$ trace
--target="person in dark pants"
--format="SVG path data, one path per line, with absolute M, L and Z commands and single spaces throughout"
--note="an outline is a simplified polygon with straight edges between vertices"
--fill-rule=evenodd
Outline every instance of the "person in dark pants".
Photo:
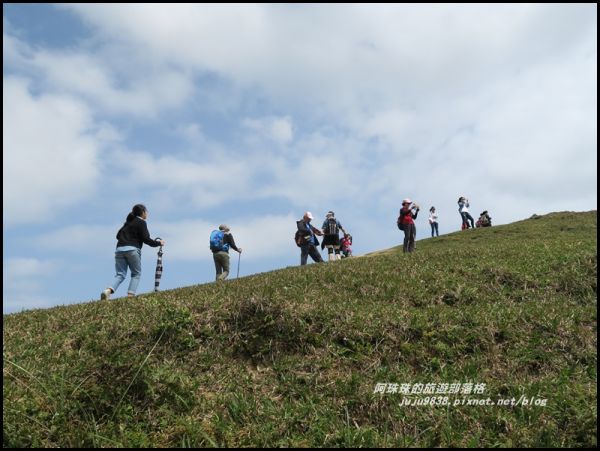
M 115 264 L 116 274 L 112 285 L 105 289 L 101 294 L 101 300 L 108 300 L 126 278 L 128 267 L 131 271 L 131 278 L 128 290 L 128 297 L 134 297 L 141 277 L 141 250 L 144 243 L 152 247 L 164 246 L 165 241 L 160 239 L 151 239 L 149 233 L 146 222 L 148 216 L 148 212 L 145 206 L 141 204 L 136 204 L 128 215 L 124 224 L 118 232 L 116 237 L 118 241 L 115 253 Z
M 438 218 L 435 207 L 433 205 L 430 209 L 430 211 L 429 222 L 431 226 L 431 236 L 434 237 L 434 232 L 439 237 Z
M 341 260 L 340 250 L 341 246 L 339 235 L 340 230 L 346 235 L 347 233 L 339 221 L 336 219 L 333 211 L 329 211 L 323 224 L 322 229 L 324 234 L 322 248 L 327 247 L 328 251 L 328 260 L 330 261 Z
M 415 251 L 416 228 L 414 221 L 417 217 L 418 213 L 420 209 L 418 205 L 412 203 L 411 199 L 404 199 L 402 203 L 402 207 L 400 211 L 400 215 L 397 222 L 400 229 L 404 231 L 404 240 L 403 249 L 405 253 L 407 252 L 411 253 Z
M 469 221 L 470 223 L 470 228 L 475 228 L 474 221 L 473 217 L 470 215 L 469 208 L 470 207 L 469 200 L 463 196 L 461 196 L 458 201 L 459 208 L 459 212 L 461 216 L 463 224 L 462 229 L 469 229 Z
M 225 224 L 221 224 L 218 231 L 214 231 L 211 233 L 210 246 L 213 256 L 216 272 L 216 281 L 224 280 L 228 277 L 230 269 L 230 264 L 229 247 L 241 254 L 243 249 L 236 247 L 234 239 L 230 232 L 230 228 Z
M 319 242 L 316 235 L 320 236 L 324 235 L 321 231 L 310 224 L 310 222 L 313 218 L 312 212 L 305 212 L 303 219 L 297 221 L 297 226 L 301 241 L 301 265 L 306 265 L 309 254 L 314 262 L 324 262 L 318 248 Z

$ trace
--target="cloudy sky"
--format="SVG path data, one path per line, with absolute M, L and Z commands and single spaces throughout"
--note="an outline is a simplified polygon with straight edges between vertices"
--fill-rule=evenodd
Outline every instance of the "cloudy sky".
M 115 235 L 134 203 L 147 205 L 149 232 L 166 240 L 162 289 L 213 281 L 215 271 L 208 245 L 209 232 L 221 223 L 228 223 L 243 250 L 240 276 L 299 264 L 299 252 L 293 241 L 295 222 L 306 209 L 312 211 L 319 226 L 330 208 L 354 237 L 354 252 L 360 254 L 397 245 L 403 237 L 394 225 L 401 199 L 409 196 L 424 207 L 417 221 L 418 239 L 429 236 L 426 209 L 435 204 L 440 218 L 440 233 L 451 233 L 461 227 L 456 201 L 460 194 L 470 198 L 473 216 L 487 208 L 497 225 L 553 211 L 597 209 L 597 5 L 119 5 L 51 5 L 3 4 L 3 292 L 5 313 L 92 300 L 113 280 Z M 153 290 L 156 251 L 144 246 L 140 293 Z M 234 278 L 238 255 L 232 254 Z M 126 294 L 128 280 L 116 294 Z

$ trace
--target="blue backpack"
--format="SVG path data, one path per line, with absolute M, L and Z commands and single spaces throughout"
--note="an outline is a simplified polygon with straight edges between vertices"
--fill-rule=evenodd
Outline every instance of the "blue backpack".
M 211 232 L 210 239 L 210 249 L 215 252 L 222 251 L 228 252 L 229 246 L 228 244 L 224 243 L 224 232 L 219 230 L 215 230 Z

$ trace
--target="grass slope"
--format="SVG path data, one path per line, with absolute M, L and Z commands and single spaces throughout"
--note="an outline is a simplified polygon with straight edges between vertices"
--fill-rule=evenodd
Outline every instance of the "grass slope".
M 418 242 L 416 254 L 404 255 L 399 248 L 339 262 L 284 269 L 219 284 L 208 284 L 106 302 L 95 302 L 4 316 L 3 345 L 3 447 L 83 447 L 329 446 L 400 447 L 593 446 L 597 445 L 596 238 L 597 211 L 582 213 L 556 213 L 507 225 L 460 232 Z M 533 397 L 547 400 L 547 406 L 400 406 L 404 395 L 373 393 L 377 383 L 462 383 L 487 384 L 482 399 Z

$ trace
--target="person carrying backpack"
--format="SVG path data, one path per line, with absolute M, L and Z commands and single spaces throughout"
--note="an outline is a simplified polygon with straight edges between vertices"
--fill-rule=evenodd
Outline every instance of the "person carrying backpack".
M 334 211 L 329 211 L 323 224 L 322 228 L 324 235 L 322 246 L 327 247 L 328 251 L 328 261 L 341 260 L 340 251 L 340 247 L 341 245 L 339 235 L 340 230 L 346 235 L 347 232 L 344 230 L 340 222 L 334 217 Z
M 128 289 L 128 297 L 134 297 L 141 277 L 141 249 L 144 243 L 152 247 L 164 246 L 165 241 L 161 239 L 151 239 L 146 222 L 148 216 L 148 212 L 145 206 L 141 204 L 136 204 L 128 215 L 124 224 L 119 230 L 116 236 L 117 242 L 115 253 L 115 266 L 116 274 L 112 285 L 105 289 L 100 296 L 101 300 L 108 300 L 115 292 L 126 277 L 128 267 L 131 272 L 131 278 Z
M 403 251 L 411 253 L 415 251 L 416 227 L 414 221 L 417 217 L 420 208 L 409 199 L 404 199 L 402 202 L 402 207 L 400 210 L 400 214 L 397 221 L 398 228 L 404 232 L 404 238 Z
M 470 222 L 470 227 L 473 228 L 475 227 L 473 217 L 470 215 L 469 210 L 470 205 L 468 199 L 462 196 L 458 199 L 459 211 L 461 215 L 463 227 L 462 225 L 463 230 L 469 227 L 469 220 Z
M 352 255 L 351 244 L 352 246 L 352 236 L 348 233 L 346 233 L 341 241 L 341 251 L 343 255 L 344 258 L 351 257 Z
M 493 218 L 491 218 L 486 210 L 480 214 L 480 216 L 476 224 L 478 228 L 479 227 L 488 227 L 492 226 L 491 219 Z
M 224 280 L 228 277 L 230 269 L 230 263 L 229 248 L 230 248 L 241 254 L 243 249 L 236 247 L 236 244 L 228 226 L 224 224 L 220 224 L 219 229 L 211 232 L 210 239 L 210 248 L 213 253 L 213 259 L 215 264 L 216 274 L 216 281 Z
M 309 254 L 314 262 L 324 262 L 317 247 L 319 242 L 315 235 L 322 236 L 323 234 L 321 231 L 310 224 L 310 222 L 313 218 L 312 213 L 307 211 L 304 214 L 302 219 L 296 222 L 297 226 L 297 231 L 295 235 L 296 244 L 301 248 L 301 265 L 306 265 Z
M 430 209 L 430 211 L 429 222 L 431 226 L 431 236 L 434 237 L 434 232 L 439 236 L 438 222 L 438 218 L 435 207 L 433 205 Z

